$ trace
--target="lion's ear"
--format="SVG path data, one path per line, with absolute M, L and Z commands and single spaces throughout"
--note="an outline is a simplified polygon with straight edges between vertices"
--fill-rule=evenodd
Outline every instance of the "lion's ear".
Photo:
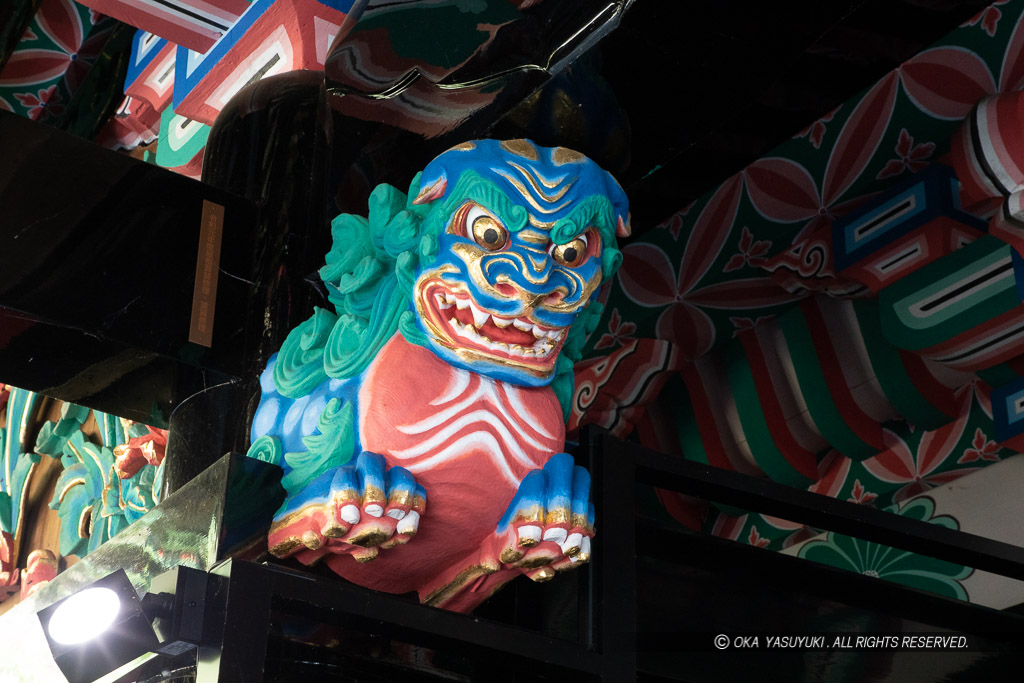
M 620 215 L 618 218 L 616 232 L 618 237 L 623 238 L 629 237 L 631 233 L 631 215 L 628 215 L 625 223 Z
M 417 205 L 428 203 L 442 196 L 446 190 L 447 181 L 446 176 L 442 175 L 441 177 L 426 186 L 422 187 L 417 197 L 413 200 L 412 204 Z

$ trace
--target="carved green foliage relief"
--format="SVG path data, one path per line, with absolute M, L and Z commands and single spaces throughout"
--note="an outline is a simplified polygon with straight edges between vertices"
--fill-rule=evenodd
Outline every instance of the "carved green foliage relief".
M 162 481 L 162 468 L 148 461 L 126 478 L 119 477 L 114 448 L 152 435 L 148 427 L 69 403 L 61 403 L 57 420 L 44 420 L 39 414 L 53 410 L 51 400 L 29 391 L 0 385 L 0 409 L 6 418 L 6 427 L 0 430 L 0 529 L 16 539 L 29 520 L 24 519 L 26 495 L 33 480 L 33 474 L 43 455 L 60 462 L 61 468 L 49 505 L 60 518 L 59 549 L 61 555 L 85 556 L 157 505 Z

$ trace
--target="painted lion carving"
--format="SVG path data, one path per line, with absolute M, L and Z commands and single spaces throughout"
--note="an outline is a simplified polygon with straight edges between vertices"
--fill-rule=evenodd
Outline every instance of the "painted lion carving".
M 541 581 L 589 559 L 594 518 L 589 474 L 564 453 L 564 417 L 572 391 L 572 367 L 600 314 L 597 291 L 621 263 L 614 238 L 628 234 L 627 199 L 614 179 L 585 156 L 564 148 L 540 148 L 530 142 L 481 140 L 462 144 L 437 157 L 412 182 L 408 196 L 390 185 L 379 185 L 370 197 L 368 219 L 345 214 L 332 221 L 333 246 L 320 273 L 337 313 L 321 309 L 290 333 L 261 376 L 262 397 L 253 422 L 250 455 L 282 465 L 288 498 L 276 515 L 269 537 L 271 553 L 309 563 L 324 560 L 334 572 L 358 584 L 393 593 L 417 591 L 423 602 L 468 612 L 519 573 Z

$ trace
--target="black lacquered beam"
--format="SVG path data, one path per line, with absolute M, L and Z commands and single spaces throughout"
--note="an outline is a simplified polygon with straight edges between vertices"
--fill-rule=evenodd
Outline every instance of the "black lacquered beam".
M 824 529 L 1024 581 L 1024 548 L 860 505 L 761 479 L 670 456 L 604 436 L 604 453 L 606 458 L 624 457 L 635 467 L 637 481 L 647 484 L 805 524 L 813 528 Z
M 530 668 L 549 668 L 553 671 L 584 673 L 595 678 L 601 678 L 603 667 L 601 655 L 573 642 L 548 637 L 537 633 L 475 617 L 424 606 L 357 586 L 333 580 L 325 580 L 278 566 L 232 561 L 230 572 L 231 580 L 247 582 L 250 575 L 264 575 L 277 612 L 313 618 L 322 622 L 343 625 L 350 624 L 355 620 L 379 626 L 394 637 L 411 636 L 410 642 L 432 644 L 444 643 L 486 651 L 513 659 L 532 662 Z
M 1019 643 L 1024 639 L 1024 616 L 974 604 L 792 556 L 709 535 L 641 526 L 638 532 L 638 546 L 646 549 L 644 553 L 670 562 L 684 554 L 688 566 L 723 579 L 726 585 L 730 576 L 756 574 L 760 583 L 779 593 L 814 596 L 831 602 L 962 633 L 976 634 L 994 641 L 1009 641 Z M 701 629 L 700 625 L 684 624 L 674 634 L 677 647 L 686 641 L 685 631 Z M 641 647 L 652 647 L 647 637 L 638 641 Z M 785 631 L 788 625 L 780 624 L 780 630 Z

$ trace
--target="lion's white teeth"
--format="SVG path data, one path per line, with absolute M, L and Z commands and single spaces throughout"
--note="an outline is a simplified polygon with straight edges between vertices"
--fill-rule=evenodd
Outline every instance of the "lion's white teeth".
M 502 318 L 492 315 L 492 320 L 495 325 L 499 328 L 504 329 L 513 323 L 513 319 Z
M 533 326 L 531 331 L 535 339 L 542 339 L 546 337 L 547 333 L 538 326 Z
M 435 301 L 437 306 L 439 310 L 443 310 L 451 308 L 451 304 L 447 303 L 445 295 L 442 293 L 436 293 L 435 296 Z
M 482 328 L 486 321 L 490 318 L 490 314 L 480 309 L 470 301 L 470 308 L 473 318 L 475 327 Z
M 531 331 L 534 326 L 530 323 L 517 318 L 513 321 L 513 325 L 518 329 L 524 331 Z
M 471 304 L 470 300 L 466 298 L 455 298 L 454 302 L 458 310 L 464 310 L 472 305 Z

